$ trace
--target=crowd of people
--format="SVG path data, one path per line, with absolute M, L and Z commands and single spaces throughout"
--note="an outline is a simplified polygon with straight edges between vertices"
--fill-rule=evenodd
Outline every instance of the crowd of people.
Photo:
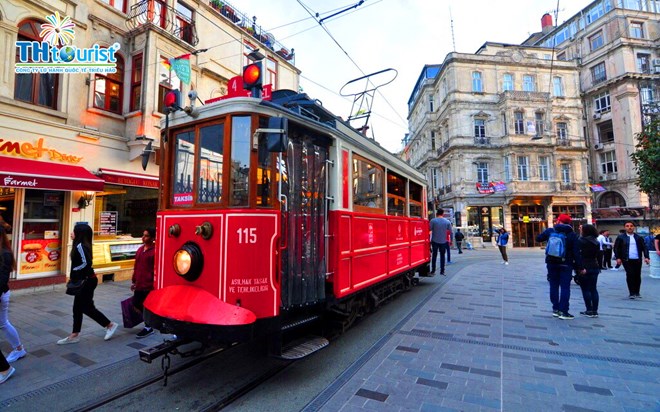
M 72 248 L 70 256 L 71 266 L 69 281 L 82 286 L 74 293 L 72 333 L 57 341 L 57 345 L 75 344 L 80 341 L 80 333 L 84 314 L 98 323 L 105 331 L 104 340 L 108 341 L 112 338 L 119 325 L 106 317 L 94 304 L 94 292 L 98 284 L 98 279 L 92 267 L 92 229 L 88 224 L 80 223 L 75 225 L 71 234 Z M 27 352 L 21 343 L 18 332 L 8 319 L 10 294 L 9 285 L 9 275 L 16 267 L 16 261 L 12 253 L 6 229 L 0 224 L 0 325 L 13 349 L 6 358 L 0 350 L 0 385 L 9 379 L 17 370 L 10 364 L 26 356 Z M 143 231 L 142 244 L 136 253 L 131 289 L 133 293 L 133 304 L 136 311 L 142 312 L 145 299 L 154 286 L 155 241 L 155 229 L 150 228 Z M 152 328 L 146 325 L 136 336 L 139 340 L 154 333 Z

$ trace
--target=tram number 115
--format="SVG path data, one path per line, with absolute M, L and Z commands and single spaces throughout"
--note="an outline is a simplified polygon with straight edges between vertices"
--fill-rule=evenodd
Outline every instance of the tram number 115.
M 257 237 L 256 228 L 237 228 L 238 240 L 238 244 L 253 244 L 257 243 Z

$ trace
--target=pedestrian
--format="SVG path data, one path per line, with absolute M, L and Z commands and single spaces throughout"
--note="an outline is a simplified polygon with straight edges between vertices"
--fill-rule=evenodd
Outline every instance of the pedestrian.
M 71 235 L 72 243 L 70 280 L 75 281 L 86 280 L 82 289 L 74 298 L 73 309 L 73 324 L 72 333 L 66 337 L 57 341 L 59 345 L 78 343 L 84 314 L 95 320 L 98 324 L 106 329 L 104 340 L 110 340 L 117 329 L 118 324 L 109 320 L 106 316 L 95 307 L 93 299 L 94 295 L 94 291 L 98 284 L 98 280 L 92 268 L 92 242 L 93 232 L 91 227 L 84 223 L 77 223 Z
M 133 305 L 141 314 L 144 308 L 143 304 L 147 296 L 154 288 L 155 238 L 156 233 L 154 228 L 149 228 L 143 231 L 142 239 L 143 245 L 139 247 L 135 255 L 134 272 L 132 278 L 131 290 L 134 291 L 133 300 Z M 145 321 L 145 326 L 135 337 L 139 339 L 144 338 L 154 333 L 153 327 L 148 326 Z
M 440 252 L 440 274 L 445 276 L 445 254 L 449 247 L 449 243 L 447 239 L 447 231 L 451 231 L 451 222 L 443 217 L 444 212 L 443 209 L 438 209 L 435 218 L 431 219 L 430 224 L 431 240 L 432 252 L 431 273 L 435 274 L 436 268 L 436 263 L 438 252 Z
M 3 353 L 0 350 L 0 384 L 1 384 L 8 380 L 15 372 L 15 368 L 9 365 L 9 364 Z
M 496 239 L 496 243 L 498 247 L 501 254 L 503 260 L 502 264 L 509 265 L 507 251 L 507 246 L 509 239 L 509 234 L 504 227 L 498 230 L 499 234 Z
M 626 273 L 626 281 L 629 292 L 629 299 L 641 299 L 640 291 L 641 285 L 641 280 L 642 258 L 646 264 L 650 264 L 649 256 L 649 252 L 645 246 L 643 238 L 635 233 L 635 224 L 631 220 L 624 223 L 625 233 L 618 236 L 615 241 L 614 248 L 617 259 L 617 265 L 622 264 Z
M 597 282 L 599 274 L 601 270 L 601 265 L 598 260 L 600 256 L 600 248 L 601 244 L 597 238 L 600 235 L 594 225 L 588 224 L 580 225 L 581 236 L 579 239 L 579 244 L 582 266 L 576 270 L 576 275 L 579 280 L 579 285 L 581 289 L 586 310 L 579 313 L 582 315 L 593 318 L 598 317 L 599 295 L 597 289 Z
M 609 239 L 609 230 L 601 230 L 598 235 L 597 239 L 599 243 L 599 259 L 598 259 L 601 270 L 612 269 L 611 260 L 611 249 L 612 245 Z M 609 246 L 609 253 L 605 253 L 608 251 Z M 606 256 L 609 255 L 609 258 Z
M 454 235 L 454 239 L 456 242 L 456 244 L 458 251 L 459 254 L 462 254 L 462 242 L 464 238 L 464 234 L 461 231 L 459 227 L 456 231 L 456 233 Z
M 5 221 L 1 213 L 0 215 L 0 227 L 1 227 L 8 233 L 10 233 L 12 228 L 10 224 Z
M 11 363 L 26 356 L 26 352 L 20 340 L 19 334 L 8 318 L 10 297 L 9 282 L 10 273 L 16 269 L 16 261 L 12 253 L 7 233 L 4 227 L 0 225 L 0 328 L 4 329 L 7 340 L 12 345 L 12 350 L 6 358 L 7 362 Z
M 613 269 L 611 270 L 615 271 L 619 271 L 621 266 L 622 266 L 621 263 L 618 263 L 619 259 L 616 257 L 616 253 L 614 249 L 615 248 L 612 249 L 613 255 L 613 259 L 614 259 L 616 263 Z M 620 230 L 619 231 L 619 235 L 622 235 L 626 233 L 627 232 L 623 229 L 622 229 Z
M 650 256 L 651 260 L 650 277 L 655 278 L 660 278 L 660 232 L 654 238 L 653 244 L 654 246 L 654 250 L 649 251 Z
M 447 232 L 447 241 L 448 245 L 447 250 L 447 264 L 451 264 L 451 254 L 452 238 L 452 234 L 451 227 Z
M 545 262 L 547 267 L 549 285 L 550 289 L 549 293 L 553 311 L 553 316 L 566 320 L 574 319 L 573 315 L 569 313 L 570 287 L 573 271 L 582 267 L 578 237 L 570 225 L 572 218 L 566 214 L 560 214 L 557 218 L 554 227 L 548 228 L 536 237 L 537 242 L 547 242 Z

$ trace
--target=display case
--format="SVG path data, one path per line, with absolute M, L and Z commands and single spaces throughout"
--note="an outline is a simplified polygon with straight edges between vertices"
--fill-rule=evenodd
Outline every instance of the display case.
M 112 275 L 112 281 L 131 279 L 136 251 L 142 244 L 141 239 L 133 238 L 128 239 L 123 239 L 95 241 L 93 245 L 93 266 L 97 275 L 103 275 L 104 277 Z

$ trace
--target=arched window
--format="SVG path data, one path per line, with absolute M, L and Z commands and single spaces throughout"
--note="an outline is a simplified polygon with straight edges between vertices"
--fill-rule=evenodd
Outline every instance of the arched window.
M 598 200 L 599 208 L 606 208 L 615 206 L 616 207 L 625 207 L 626 205 L 625 199 L 619 193 L 610 191 L 603 194 Z
M 59 76 L 58 74 L 42 73 L 15 74 L 15 91 L 14 98 L 17 100 L 54 109 L 57 109 Z M 39 35 L 42 23 L 36 20 L 29 19 L 20 23 L 18 34 L 18 41 L 34 41 L 41 42 Z M 16 51 L 16 62 L 20 62 L 19 57 L 19 49 L 17 46 Z
M 123 88 L 124 66 L 124 62 L 122 57 L 116 54 L 116 73 L 99 73 L 95 74 L 94 87 L 94 107 L 103 110 L 119 114 L 121 114 L 123 109 Z

